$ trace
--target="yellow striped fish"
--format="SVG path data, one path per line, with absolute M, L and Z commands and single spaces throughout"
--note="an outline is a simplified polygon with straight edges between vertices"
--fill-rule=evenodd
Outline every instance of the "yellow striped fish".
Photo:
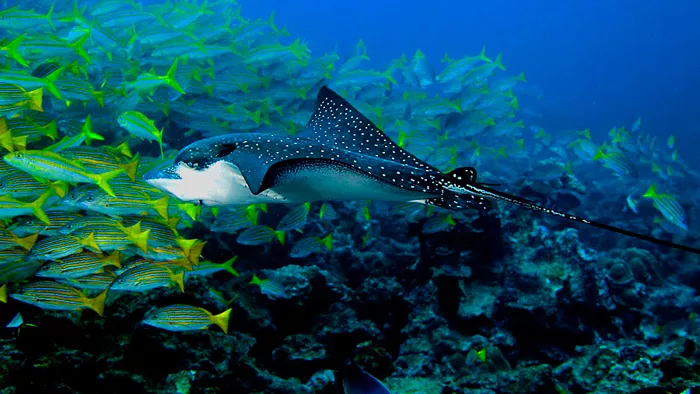
M 109 287 L 117 277 L 116 273 L 109 271 L 93 274 L 79 278 L 67 279 L 66 278 L 56 279 L 60 282 L 79 289 L 91 291 L 97 291 L 102 292 L 109 288 Z
M 206 242 L 195 239 L 187 239 L 177 238 L 177 245 L 171 245 L 163 247 L 151 247 L 145 252 L 138 252 L 142 257 L 156 261 L 165 262 L 169 264 L 183 267 L 191 271 L 193 265 L 198 266 L 202 250 Z
M 121 155 L 114 152 L 103 147 L 83 146 L 79 146 L 64 150 L 60 153 L 69 160 L 79 160 L 85 169 L 97 174 L 113 171 L 121 169 L 128 177 L 132 182 L 136 180 L 136 175 L 139 163 L 139 158 L 138 154 L 128 162 L 124 163 L 121 159 Z
M 94 239 L 100 250 L 111 251 L 124 249 L 132 244 L 145 253 L 148 249 L 148 242 L 150 230 L 141 230 L 141 225 L 138 223 L 127 228 L 118 223 L 117 225 L 108 225 L 98 224 L 86 227 L 70 234 L 75 237 L 82 238 L 89 236 L 89 234 L 94 234 Z
M 43 262 L 39 261 L 21 258 L 12 262 L 4 264 L 0 264 L 0 283 L 19 282 L 27 279 L 33 276 L 36 271 L 37 271 Z
M 121 255 L 119 251 L 115 251 L 109 255 L 99 254 L 87 251 L 83 251 L 60 259 L 49 262 L 42 266 L 35 275 L 39 277 L 52 278 L 71 279 L 83 277 L 93 274 L 102 272 L 108 266 L 121 267 Z
M 111 286 L 112 291 L 113 290 L 141 292 L 151 290 L 156 288 L 165 287 L 175 284 L 184 292 L 184 271 L 176 274 L 170 269 L 163 266 L 151 264 L 139 264 L 121 273 Z
M 95 252 L 100 254 L 101 250 L 96 241 L 95 234 L 91 232 L 83 237 L 68 235 L 61 235 L 45 238 L 36 243 L 27 256 L 30 258 L 41 260 L 53 260 L 62 258 L 83 251 L 83 248 L 86 247 Z
M 175 304 L 151 311 L 147 313 L 142 322 L 147 325 L 171 331 L 189 331 L 204 330 L 213 324 L 218 325 L 226 334 L 228 331 L 229 320 L 232 309 L 228 309 L 220 314 L 214 315 L 208 311 L 202 308 L 183 304 Z
M 62 211 L 48 211 L 46 213 L 50 223 L 48 225 L 43 222 L 38 220 L 34 217 L 29 216 L 19 217 L 16 220 L 8 229 L 18 236 L 26 236 L 37 233 L 40 235 L 49 236 L 59 235 L 58 231 L 68 223 L 83 216 L 77 213 Z
M 68 189 L 68 184 L 62 181 L 46 182 L 41 182 L 32 176 L 22 171 L 15 171 L 0 178 L 0 196 L 8 196 L 12 198 L 36 198 L 48 190 L 52 191 L 59 197 L 64 197 Z
M 33 234 L 23 238 L 18 237 L 13 233 L 5 229 L 0 229 L 0 250 L 3 250 L 14 247 L 19 246 L 26 250 L 30 250 L 36 242 L 39 234 Z
M 108 290 L 106 290 L 94 298 L 88 298 L 82 291 L 61 283 L 50 281 L 36 281 L 28 284 L 20 288 L 14 293 L 10 294 L 11 297 L 19 301 L 34 305 L 42 309 L 49 310 L 60 310 L 64 311 L 77 310 L 88 308 L 93 310 L 103 317 L 104 305 Z

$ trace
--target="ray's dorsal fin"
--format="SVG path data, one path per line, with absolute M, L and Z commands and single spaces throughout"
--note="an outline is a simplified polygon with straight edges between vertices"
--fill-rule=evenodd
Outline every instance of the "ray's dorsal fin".
M 381 130 L 347 101 L 328 87 L 322 86 L 317 96 L 315 111 L 312 115 L 305 129 L 301 131 L 298 135 L 303 138 L 311 139 L 323 144 L 369 156 L 373 156 L 403 164 L 424 169 L 429 172 L 439 172 L 438 170 L 401 148 L 395 143 Z

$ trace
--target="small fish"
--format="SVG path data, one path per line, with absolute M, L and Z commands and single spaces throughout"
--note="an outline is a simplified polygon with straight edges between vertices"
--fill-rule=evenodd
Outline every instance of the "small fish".
M 422 227 L 422 232 L 426 234 L 432 234 L 446 231 L 452 227 L 454 227 L 456 224 L 451 214 L 439 214 L 432 217 L 425 222 Z
M 305 203 L 294 208 L 287 213 L 280 221 L 277 226 L 277 231 L 282 231 L 297 230 L 302 228 L 306 223 L 307 218 L 310 210 L 310 203 Z
M 76 183 L 89 183 L 98 185 L 109 194 L 115 195 L 107 181 L 116 177 L 125 171 L 119 170 L 96 174 L 89 172 L 81 165 L 79 161 L 67 159 L 56 153 L 48 151 L 31 150 L 21 151 L 12 152 L 4 156 L 4 160 L 9 164 L 34 176 L 46 179 Z
M 9 231 L 4 229 L 0 229 L 0 250 L 3 250 L 14 247 L 19 246 L 26 250 L 30 250 L 36 242 L 39 234 L 34 234 L 21 238 L 17 237 L 16 235 Z
M 238 258 L 238 256 L 235 256 L 223 263 L 217 264 L 213 263 L 209 261 L 205 261 L 201 262 L 198 266 L 191 271 L 185 272 L 185 277 L 195 275 L 204 276 L 208 276 L 218 272 L 225 271 L 237 278 L 240 274 L 233 268 L 233 264 Z
M 62 258 L 83 251 L 84 246 L 95 252 L 100 254 L 101 250 L 96 241 L 94 233 L 91 232 L 85 237 L 58 235 L 42 239 L 35 244 L 26 257 L 39 260 L 53 260 Z
M 336 219 L 339 217 L 336 211 L 331 204 L 327 203 L 323 203 L 321 206 L 319 213 L 319 218 L 323 220 L 326 220 L 331 221 Z
M 677 226 L 686 231 L 688 230 L 687 219 L 684 209 L 676 199 L 672 195 L 666 194 L 661 194 L 657 193 L 655 185 L 652 184 L 642 197 L 644 197 L 652 199 L 653 205 L 663 215 L 665 219 Z
M 309 256 L 312 254 L 321 252 L 325 250 L 332 251 L 332 233 L 322 238 L 315 236 L 306 237 L 298 241 L 292 248 L 290 252 L 290 257 L 295 258 L 304 258 Z
M 285 288 L 282 284 L 275 280 L 267 279 L 262 280 L 254 274 L 253 277 L 249 283 L 251 285 L 255 285 L 259 286 L 262 293 L 271 299 L 285 298 L 289 298 Z
M 236 240 L 239 244 L 252 246 L 268 244 L 276 238 L 281 244 L 284 244 L 285 236 L 284 231 L 277 231 L 268 226 L 258 225 L 246 229 L 239 234 Z
M 79 290 L 66 285 L 51 281 L 37 281 L 28 284 L 18 289 L 17 292 L 11 294 L 10 297 L 46 310 L 60 310 L 64 311 L 79 310 L 87 308 L 92 309 L 101 316 L 104 314 L 104 304 L 107 294 L 107 290 L 94 298 L 89 298 Z
M 169 86 L 184 96 L 186 94 L 175 78 L 177 72 L 178 60 L 177 57 L 174 62 L 166 74 L 162 76 L 156 75 L 153 71 L 140 74 L 135 81 L 127 84 L 127 87 L 134 90 L 140 94 L 146 96 L 150 96 L 159 86 Z
M 184 292 L 184 272 L 176 274 L 170 269 L 161 265 L 149 264 L 142 264 L 128 269 L 119 275 L 109 289 L 113 290 L 142 292 L 162 287 L 166 287 L 172 284 L 176 284 L 181 291 Z
M 70 279 L 78 278 L 101 272 L 108 266 L 121 267 L 121 255 L 117 250 L 109 255 L 98 254 L 87 251 L 82 252 L 67 256 L 59 260 L 55 260 L 48 262 L 41 267 L 35 275 L 39 277 L 51 278 Z
M 162 140 L 163 136 L 163 129 L 159 130 L 155 125 L 153 120 L 150 119 L 142 113 L 135 111 L 128 111 L 121 114 L 118 119 L 119 125 L 124 128 L 130 133 L 135 136 L 141 138 L 151 141 L 157 141 L 160 148 L 161 158 L 164 157 L 163 150 L 163 144 Z
M 191 331 L 204 330 L 213 324 L 219 326 L 226 334 L 228 331 L 229 318 L 232 309 L 228 309 L 219 314 L 215 315 L 202 308 L 183 304 L 176 304 L 157 309 L 147 313 L 142 322 L 145 324 L 170 331 Z
M 19 258 L 9 262 L 5 261 L 0 266 L 0 283 L 19 282 L 31 278 L 39 268 L 43 262 L 37 260 L 25 259 L 21 255 Z
M 108 289 L 117 277 L 116 273 L 109 271 L 88 275 L 83 277 L 70 279 L 64 278 L 56 279 L 60 282 L 79 289 L 85 290 L 102 292 Z
M 39 235 L 50 236 L 59 235 L 59 230 L 72 221 L 83 216 L 78 213 L 75 213 L 63 211 L 48 211 L 46 213 L 50 223 L 48 225 L 34 217 L 28 216 L 17 217 L 14 224 L 11 225 L 8 229 L 18 236 L 20 237 L 38 233 Z

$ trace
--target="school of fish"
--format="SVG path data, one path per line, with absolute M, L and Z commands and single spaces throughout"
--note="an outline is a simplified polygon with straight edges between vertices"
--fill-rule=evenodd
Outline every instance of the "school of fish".
M 700 178 L 683 162 L 673 136 L 660 148 L 656 138 L 642 132 L 641 118 L 629 128 L 613 128 L 609 141 L 595 143 L 589 131 L 549 132 L 518 119 L 518 86 L 526 82 L 524 74 L 508 75 L 500 53 L 493 57 L 483 48 L 477 55 L 454 59 L 446 55 L 439 73 L 420 50 L 396 60 L 381 71 L 365 68 L 371 62 L 362 40 L 348 57 L 332 53 L 313 55 L 307 43 L 274 24 L 274 14 L 267 20 L 245 20 L 241 6 L 230 0 L 207 2 L 177 1 L 145 6 L 126 0 L 106 0 L 93 3 L 32 1 L 0 10 L 0 28 L 5 34 L 0 43 L 0 145 L 5 152 L 0 167 L 0 275 L 0 301 L 18 300 L 46 310 L 71 311 L 91 309 L 101 316 L 112 293 L 145 291 L 168 286 L 187 292 L 187 277 L 223 271 L 238 276 L 233 266 L 237 256 L 229 256 L 222 262 L 203 261 L 207 241 L 186 236 L 195 222 L 203 224 L 213 233 L 235 234 L 239 248 L 277 243 L 285 245 L 291 258 L 302 259 L 316 253 L 333 252 L 333 221 L 339 219 L 337 202 L 294 203 L 274 227 L 259 222 L 269 208 L 263 203 L 212 208 L 181 199 L 145 181 L 143 176 L 169 167 L 182 147 L 205 138 L 221 136 L 235 131 L 294 136 L 304 130 L 316 109 L 316 95 L 325 84 L 343 97 L 401 147 L 443 172 L 473 166 L 497 182 L 520 176 L 525 168 L 557 178 L 601 165 L 613 174 L 607 182 L 648 181 L 647 189 L 620 196 L 621 206 L 637 214 L 641 196 L 649 200 L 660 215 L 653 223 L 666 233 L 681 238 L 688 230 L 688 218 L 681 202 L 671 191 L 677 177 Z M 230 309 L 212 312 L 195 305 L 174 304 L 147 312 L 142 323 L 172 331 L 202 330 L 215 325 L 227 333 Z M 449 231 L 456 225 L 452 213 L 417 204 L 414 214 L 428 218 L 422 227 L 425 234 Z M 283 286 L 253 274 L 251 282 L 270 298 L 285 298 Z M 368 223 L 372 206 L 358 202 L 357 218 Z M 312 228 L 306 226 L 312 219 L 323 224 Z

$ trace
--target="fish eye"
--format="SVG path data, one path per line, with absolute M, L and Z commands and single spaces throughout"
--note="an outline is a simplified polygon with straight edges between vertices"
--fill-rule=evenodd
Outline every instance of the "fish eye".
M 88 196 L 86 200 L 89 202 L 93 202 L 94 201 L 94 197 L 92 196 Z
M 75 194 L 71 194 L 70 196 L 69 194 L 69 199 L 74 200 L 75 200 L 77 199 L 77 195 Z
M 15 155 L 14 153 L 15 158 L 21 159 L 23 156 L 23 154 L 21 152 L 17 151 L 16 153 L 15 151 Z

